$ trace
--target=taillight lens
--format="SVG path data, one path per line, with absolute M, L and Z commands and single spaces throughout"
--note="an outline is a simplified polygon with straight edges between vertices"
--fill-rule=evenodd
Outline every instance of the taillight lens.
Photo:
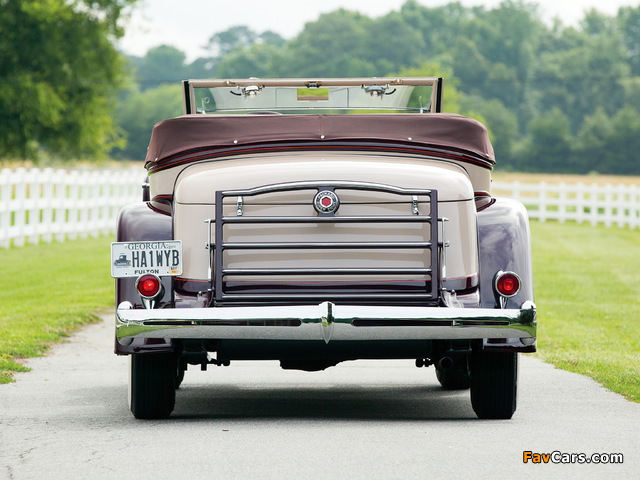
M 136 287 L 141 296 L 148 298 L 153 298 L 157 296 L 161 291 L 162 284 L 160 278 L 156 276 L 151 274 L 147 274 L 142 276 L 137 279 Z
M 519 292 L 521 284 L 520 279 L 516 273 L 510 272 L 499 272 L 496 277 L 495 286 L 497 293 L 504 297 L 510 297 L 515 296 Z

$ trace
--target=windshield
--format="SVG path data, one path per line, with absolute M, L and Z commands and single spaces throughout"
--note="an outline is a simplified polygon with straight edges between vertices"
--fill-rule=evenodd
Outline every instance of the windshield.
M 355 79 L 325 79 L 315 80 L 293 79 L 280 80 L 268 79 L 226 80 L 193 80 L 185 81 L 185 114 L 252 113 L 284 113 L 288 114 L 305 113 L 343 114 L 360 113 L 427 113 L 440 111 L 441 78 L 427 78 L 377 78 Z

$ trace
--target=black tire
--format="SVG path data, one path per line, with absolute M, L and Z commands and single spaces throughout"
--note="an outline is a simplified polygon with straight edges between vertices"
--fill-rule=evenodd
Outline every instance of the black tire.
M 516 353 L 489 352 L 474 352 L 470 359 L 471 383 L 471 401 L 473 409 L 479 419 L 510 419 L 516 411 L 517 397 L 517 385 L 518 365 Z
M 456 362 L 451 368 L 444 369 L 436 367 L 436 376 L 443 389 L 448 390 L 462 390 L 470 388 L 471 382 L 470 372 L 469 371 L 467 358 L 465 357 Z
M 129 398 L 130 409 L 135 418 L 142 419 L 156 419 L 167 418 L 173 410 L 175 405 L 176 374 L 177 370 L 177 356 L 172 353 L 161 353 L 157 354 L 131 354 L 130 365 Z
M 181 362 L 177 362 L 177 371 L 176 376 L 175 389 L 178 389 L 182 383 L 183 382 L 186 370 L 186 364 L 183 365 Z

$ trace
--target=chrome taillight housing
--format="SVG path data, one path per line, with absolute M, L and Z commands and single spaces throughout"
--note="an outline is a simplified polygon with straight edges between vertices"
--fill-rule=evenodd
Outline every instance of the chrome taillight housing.
M 139 277 L 136 281 L 136 289 L 140 295 L 144 306 L 149 309 L 155 307 L 155 303 L 158 298 L 161 298 L 164 292 L 163 286 L 161 280 L 158 276 L 151 274 L 146 274 Z
M 493 286 L 495 298 L 497 303 L 500 308 L 505 308 L 508 299 L 518 294 L 521 288 L 521 279 L 515 272 L 507 271 L 498 271 L 495 276 Z

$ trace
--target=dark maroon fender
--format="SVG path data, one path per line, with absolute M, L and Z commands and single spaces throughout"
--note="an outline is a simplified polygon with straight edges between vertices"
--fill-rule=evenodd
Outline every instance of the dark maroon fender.
M 522 282 L 521 292 L 508 300 L 507 308 L 518 308 L 526 301 L 534 301 L 529 222 L 526 208 L 519 202 L 511 199 L 501 198 L 496 198 L 494 203 L 478 212 L 479 267 L 480 271 L 481 305 L 484 309 L 497 307 L 493 291 L 493 281 L 495 273 L 500 270 L 515 272 L 520 278 Z
M 173 239 L 171 215 L 152 208 L 147 202 L 126 205 L 119 213 L 117 224 L 116 242 L 128 241 L 148 241 Z M 116 306 L 126 300 L 139 307 L 141 303 L 140 295 L 135 291 L 135 278 L 116 279 Z M 172 351 L 172 345 L 155 340 L 152 345 L 134 343 L 126 347 L 115 342 L 115 353 L 120 354 L 137 353 L 143 351 Z M 170 301 L 172 293 L 172 280 L 169 276 L 163 279 L 165 297 L 161 301 Z

